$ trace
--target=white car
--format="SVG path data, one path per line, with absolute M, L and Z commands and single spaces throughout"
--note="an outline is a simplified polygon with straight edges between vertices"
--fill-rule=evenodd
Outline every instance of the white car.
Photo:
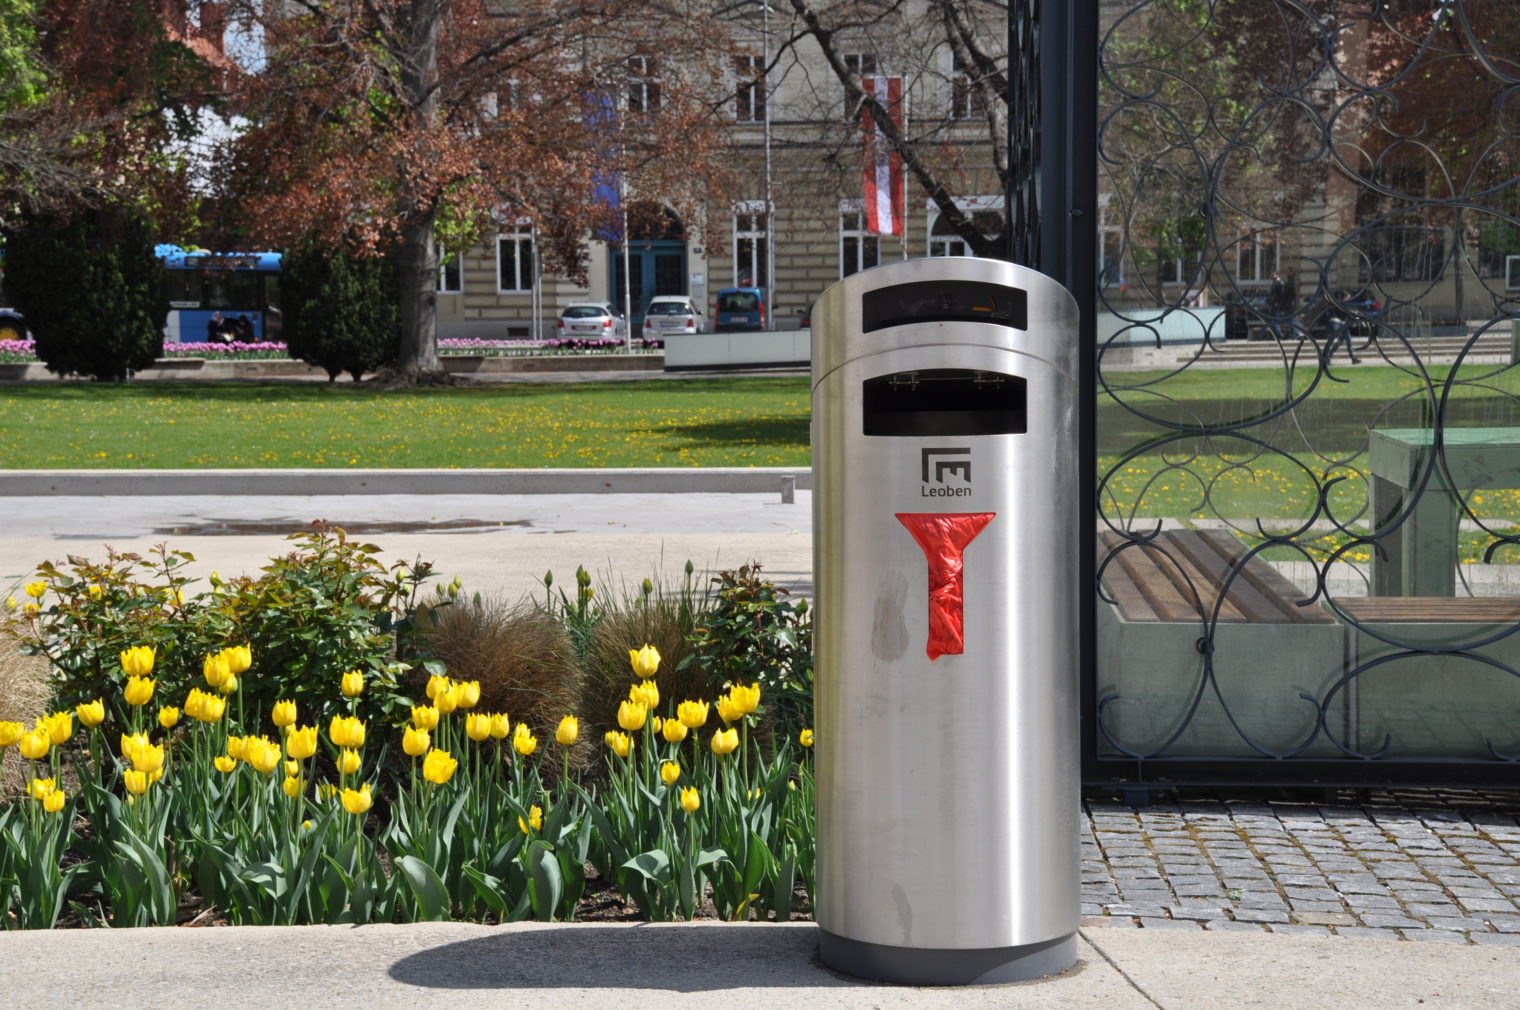
M 681 295 L 661 295 L 652 298 L 647 308 L 643 323 L 643 336 L 647 339 L 655 339 L 670 334 L 692 334 L 705 332 L 705 319 L 688 296 Z
M 596 339 L 600 338 L 622 340 L 627 338 L 627 326 L 625 317 L 612 305 L 606 302 L 576 302 L 568 305 L 563 309 L 558 321 L 559 336 Z

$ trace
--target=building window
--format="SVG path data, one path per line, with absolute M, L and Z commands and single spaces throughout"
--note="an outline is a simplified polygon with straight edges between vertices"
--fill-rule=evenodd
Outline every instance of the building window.
M 497 240 L 497 287 L 499 293 L 511 293 L 531 291 L 534 287 L 535 271 L 534 239 L 531 229 L 524 225 L 518 225 L 510 231 L 499 233 Z
M 1272 275 L 1279 270 L 1279 249 L 1276 231 L 1247 231 L 1236 245 L 1237 280 L 1242 284 L 1262 284 L 1270 282 Z
M 846 53 L 842 58 L 847 71 L 851 78 L 857 81 L 865 77 L 874 76 L 878 73 L 876 54 L 872 53 Z
M 657 65 L 654 59 L 644 56 L 633 56 L 628 59 L 627 109 L 631 112 L 642 113 L 656 112 L 660 106 L 660 85 L 657 78 Z
M 768 274 L 769 216 L 763 201 L 751 201 L 735 206 L 733 251 L 734 271 L 734 282 L 736 286 L 768 287 Z
M 841 206 L 840 223 L 840 278 L 844 277 L 879 264 L 879 236 L 866 233 L 864 217 L 859 201 L 848 201 Z
M 462 254 L 458 252 L 450 253 L 444 251 L 440 253 L 436 291 L 440 293 L 459 293 L 462 289 Z
M 755 55 L 738 55 L 733 60 L 736 85 L 735 100 L 735 121 L 740 122 L 759 122 L 765 119 L 767 92 L 763 58 Z
M 957 53 L 952 56 L 951 87 L 951 117 L 957 119 L 983 118 L 985 112 L 985 95 L 977 80 L 974 68 L 963 61 L 961 55 Z
M 948 220 L 931 205 L 931 215 L 928 250 L 930 256 L 971 256 L 973 252 L 967 242 L 953 229 Z M 969 215 L 976 228 L 989 240 L 994 239 L 1004 231 L 1004 218 L 1002 212 L 993 208 L 1001 199 L 995 197 L 976 197 L 956 201 L 956 206 Z

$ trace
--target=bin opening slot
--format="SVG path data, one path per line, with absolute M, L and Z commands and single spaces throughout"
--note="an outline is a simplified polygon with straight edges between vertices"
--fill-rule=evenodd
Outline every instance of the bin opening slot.
M 943 436 L 1019 434 L 1027 432 L 1026 381 L 1022 377 L 989 371 L 965 369 L 922 369 L 877 376 L 863 381 L 863 434 L 869 436 Z
M 985 282 L 958 280 L 937 280 L 903 284 L 867 291 L 862 294 L 862 332 L 867 333 L 886 328 L 924 322 L 973 322 L 988 323 L 1023 330 L 1027 329 L 1027 293 L 1023 289 Z

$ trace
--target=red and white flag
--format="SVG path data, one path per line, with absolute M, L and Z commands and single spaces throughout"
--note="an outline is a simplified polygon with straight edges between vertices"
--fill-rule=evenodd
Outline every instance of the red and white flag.
M 903 169 L 902 158 L 889 142 L 872 112 L 872 106 L 867 102 L 862 109 L 864 129 L 864 201 L 867 232 L 882 235 L 903 235 Z M 869 77 L 862 80 L 862 89 L 885 108 L 893 124 L 900 130 L 902 122 L 901 114 L 902 82 L 901 77 Z

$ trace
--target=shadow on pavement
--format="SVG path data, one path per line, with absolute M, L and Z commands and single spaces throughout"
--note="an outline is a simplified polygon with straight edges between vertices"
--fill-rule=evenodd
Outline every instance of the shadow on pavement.
M 781 987 L 847 987 L 866 984 L 834 972 L 818 963 L 816 931 L 809 925 L 734 925 L 718 927 L 643 924 L 635 926 L 581 924 L 501 933 L 494 936 L 442 945 L 415 953 L 393 964 L 388 973 L 393 980 L 420 987 L 444 989 L 648 989 L 683 993 Z

